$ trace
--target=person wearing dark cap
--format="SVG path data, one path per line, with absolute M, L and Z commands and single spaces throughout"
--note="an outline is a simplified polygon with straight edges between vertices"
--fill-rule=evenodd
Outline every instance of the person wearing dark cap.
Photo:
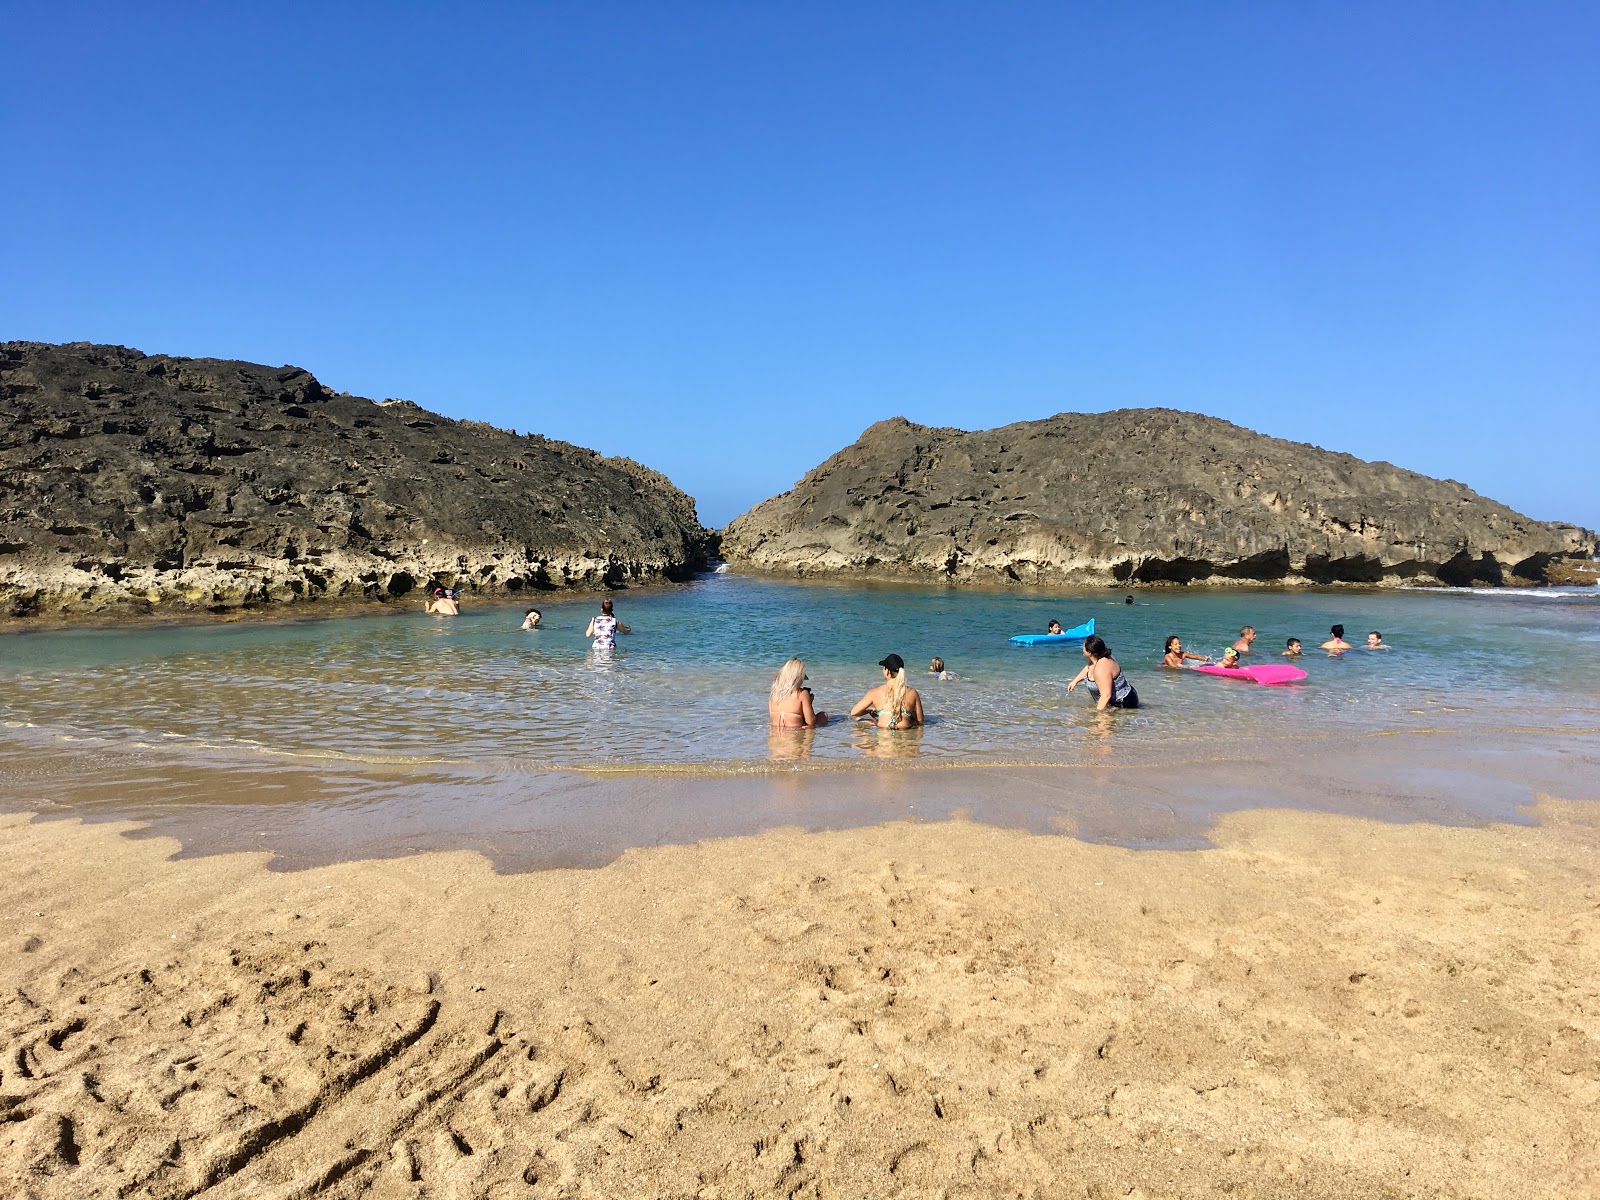
M 919 692 L 907 685 L 904 662 L 900 655 L 891 653 L 878 663 L 886 681 L 881 685 L 868 691 L 851 709 L 851 718 L 871 716 L 881 729 L 908 729 L 924 723 L 924 715 Z

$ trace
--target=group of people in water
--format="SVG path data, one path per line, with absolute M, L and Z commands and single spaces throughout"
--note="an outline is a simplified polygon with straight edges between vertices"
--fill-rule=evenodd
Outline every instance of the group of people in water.
M 850 719 L 869 721 L 883 730 L 906 730 L 924 724 L 925 715 L 920 691 L 908 683 L 904 659 L 892 652 L 878 662 L 884 682 L 868 690 L 850 709 Z M 1069 694 L 1082 684 L 1099 710 L 1139 708 L 1139 695 L 1105 641 L 1095 634 L 1084 638 L 1081 649 L 1085 664 L 1065 686 Z M 817 708 L 803 660 L 793 656 L 776 672 L 769 690 L 768 705 L 769 724 L 776 730 L 810 730 L 829 723 L 829 713 Z M 631 634 L 631 628 L 617 619 L 611 597 L 601 600 L 601 611 L 589 620 L 584 634 L 595 651 L 608 652 L 615 648 L 617 636 Z M 1165 640 L 1161 665 L 1168 669 L 1185 669 L 1188 663 L 1212 664 L 1212 657 L 1187 651 L 1176 634 Z M 1243 655 L 1255 654 L 1256 627 L 1244 625 L 1237 639 L 1223 651 L 1219 667 L 1240 668 Z M 457 593 L 434 583 L 429 590 L 425 612 L 441 615 L 460 615 Z M 1335 623 L 1320 648 L 1335 657 L 1356 647 L 1345 639 L 1345 626 Z M 928 674 L 939 680 L 955 680 L 942 658 L 932 658 Z M 542 629 L 542 613 L 532 607 L 526 611 L 521 630 Z M 1302 654 L 1302 639 L 1289 637 L 1280 656 L 1294 660 Z M 1366 650 L 1389 650 L 1378 630 L 1366 634 Z M 1063 631 L 1060 621 L 1050 620 L 1046 632 L 1057 636 Z

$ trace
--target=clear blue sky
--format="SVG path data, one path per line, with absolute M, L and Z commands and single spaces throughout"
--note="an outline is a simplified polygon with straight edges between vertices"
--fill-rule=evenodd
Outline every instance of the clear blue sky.
M 121 343 L 156 352 L 304 365 L 330 386 L 624 453 L 667 472 L 717 525 L 772 494 L 887 415 L 974 429 L 1065 411 L 1167 405 L 1462 481 L 1537 518 L 1600 522 L 1600 3 L 715 3 L 104 5 L 4 1 L 0 90 L 0 338 Z

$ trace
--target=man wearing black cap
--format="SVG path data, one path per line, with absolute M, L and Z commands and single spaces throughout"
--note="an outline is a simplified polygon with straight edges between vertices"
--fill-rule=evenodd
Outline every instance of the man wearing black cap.
M 881 729 L 907 729 L 923 724 L 924 716 L 919 691 L 906 685 L 904 661 L 898 654 L 891 653 L 878 662 L 884 673 L 885 683 L 867 692 L 851 711 L 851 717 L 872 716 Z

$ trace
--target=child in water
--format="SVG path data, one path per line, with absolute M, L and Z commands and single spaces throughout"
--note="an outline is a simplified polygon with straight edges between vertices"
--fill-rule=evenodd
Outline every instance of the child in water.
M 1232 646 L 1224 650 L 1220 664 L 1223 668 L 1234 669 L 1240 667 L 1240 660 L 1238 650 Z
M 1166 639 L 1164 651 L 1163 666 L 1172 669 L 1184 669 L 1186 659 L 1205 663 L 1211 663 L 1210 657 L 1184 651 L 1180 638 L 1174 634 Z
M 1294 658 L 1302 655 L 1302 644 L 1300 639 L 1293 637 L 1287 638 L 1287 647 L 1282 656 Z
M 929 670 L 930 674 L 941 680 L 953 680 L 957 678 L 955 674 L 946 670 L 944 660 L 939 657 L 934 657 L 931 661 Z

